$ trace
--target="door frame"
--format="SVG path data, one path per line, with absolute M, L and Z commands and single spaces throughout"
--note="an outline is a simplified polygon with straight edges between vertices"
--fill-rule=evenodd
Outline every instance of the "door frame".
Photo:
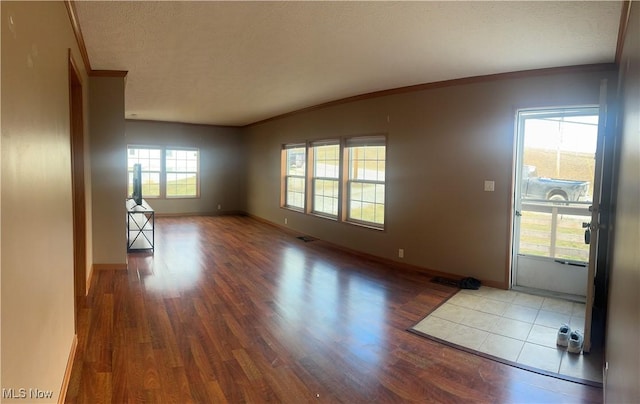
M 87 234 L 86 225 L 86 202 L 84 149 L 83 86 L 81 77 L 69 48 L 68 59 L 69 97 L 71 166 L 72 192 L 73 238 L 74 284 L 74 325 L 76 335 L 78 330 L 78 323 L 79 299 L 86 297 L 86 255 L 87 248 L 86 238 Z
M 599 127 L 598 142 L 600 166 L 595 168 L 600 171 L 600 178 L 598 202 L 598 209 L 592 216 L 592 223 L 598 223 L 595 227 L 596 237 L 594 241 L 592 229 L 592 242 L 597 248 L 597 256 L 595 260 L 590 259 L 590 269 L 585 311 L 585 323 L 583 352 L 587 353 L 593 350 L 599 351 L 604 345 L 608 296 L 608 285 L 612 231 L 611 205 L 615 198 L 613 185 L 616 178 L 616 165 L 618 122 L 618 111 L 615 103 L 616 95 L 608 85 L 610 81 L 602 78 L 600 85 L 599 114 Z M 514 151 L 512 192 L 516 192 L 516 176 L 520 175 L 517 137 L 518 129 L 518 111 L 538 108 L 516 108 L 514 112 L 515 119 L 514 130 Z M 513 288 L 514 241 L 515 213 L 516 209 L 515 198 L 512 196 L 512 206 L 510 230 L 512 251 L 507 270 L 507 277 L 509 288 Z M 540 109 L 563 108 L 561 107 L 541 107 Z M 594 188 L 594 202 L 596 197 Z
M 544 293 L 545 295 L 566 298 L 571 300 L 582 301 L 589 292 L 589 282 L 582 288 L 578 288 L 570 292 L 557 292 L 550 289 L 534 289 L 530 287 L 516 285 L 518 268 L 518 261 L 520 222 L 517 216 L 522 207 L 517 203 L 522 201 L 518 196 L 522 189 L 521 185 L 522 171 L 523 166 L 522 161 L 524 153 L 524 127 L 519 116 L 523 113 L 532 112 L 539 112 L 543 115 L 547 112 L 556 112 L 576 110 L 596 109 L 598 116 L 602 119 L 601 104 L 581 104 L 577 105 L 566 105 L 539 107 L 527 107 L 514 109 L 514 149 L 512 193 L 512 205 L 510 234 L 511 238 L 511 250 L 509 270 L 509 288 L 518 290 L 529 291 L 533 293 Z M 562 272 L 571 272 L 577 270 L 571 260 L 558 260 L 550 258 L 532 256 L 524 258 L 531 262 L 538 261 L 543 262 L 548 261 L 549 265 Z M 581 208 L 561 206 L 557 208 L 568 214 L 580 214 Z M 599 158 L 598 153 L 602 153 L 599 148 L 601 124 L 599 120 L 598 127 L 598 136 L 595 154 L 596 162 Z M 588 265 L 576 261 L 576 266 L 584 267 L 584 272 L 588 272 Z M 561 273 L 560 277 L 568 279 L 576 277 Z M 582 298 L 577 293 L 578 289 L 583 291 Z M 594 169 L 594 176 L 597 175 L 598 165 Z M 592 197 L 596 198 L 595 189 Z M 590 253 L 593 248 L 589 247 Z

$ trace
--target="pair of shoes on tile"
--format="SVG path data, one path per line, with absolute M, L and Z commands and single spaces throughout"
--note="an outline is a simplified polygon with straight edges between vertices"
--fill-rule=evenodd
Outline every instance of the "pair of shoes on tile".
M 567 347 L 567 351 L 573 353 L 580 353 L 582 349 L 584 339 L 582 333 L 576 330 L 572 331 L 567 324 L 563 324 L 559 329 L 557 336 L 557 345 Z

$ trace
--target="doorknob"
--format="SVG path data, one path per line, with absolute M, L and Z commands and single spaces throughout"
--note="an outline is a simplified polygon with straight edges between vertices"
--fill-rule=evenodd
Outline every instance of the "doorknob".
M 582 225 L 582 227 L 586 229 L 584 235 L 584 241 L 586 245 L 590 244 L 591 232 L 591 223 L 589 222 L 583 222 Z

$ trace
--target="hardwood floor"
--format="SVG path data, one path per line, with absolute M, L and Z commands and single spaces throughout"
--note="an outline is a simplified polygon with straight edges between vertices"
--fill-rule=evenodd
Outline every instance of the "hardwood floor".
M 449 287 L 431 283 L 429 275 L 392 267 L 342 252 L 320 241 L 306 243 L 285 232 L 245 216 L 156 218 L 156 254 L 138 253 L 129 254 L 129 270 L 96 271 L 88 298 L 79 305 L 79 342 L 66 403 L 146 402 L 150 403 L 329 402 L 602 402 L 602 390 L 528 372 L 451 348 L 405 331 L 456 291 Z

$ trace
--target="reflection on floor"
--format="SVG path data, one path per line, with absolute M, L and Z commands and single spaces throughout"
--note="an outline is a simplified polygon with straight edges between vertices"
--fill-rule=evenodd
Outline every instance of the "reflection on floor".
M 508 291 L 486 287 L 482 287 L 478 290 L 462 290 L 455 295 L 415 326 L 414 330 L 450 343 L 526 367 L 539 369 L 551 374 L 593 382 L 602 383 L 602 357 L 599 353 L 584 354 L 574 354 L 567 352 L 565 347 L 556 346 L 557 331 L 562 324 L 569 324 L 572 330 L 584 331 L 585 306 L 581 303 L 576 303 L 555 298 L 536 296 L 514 291 Z

